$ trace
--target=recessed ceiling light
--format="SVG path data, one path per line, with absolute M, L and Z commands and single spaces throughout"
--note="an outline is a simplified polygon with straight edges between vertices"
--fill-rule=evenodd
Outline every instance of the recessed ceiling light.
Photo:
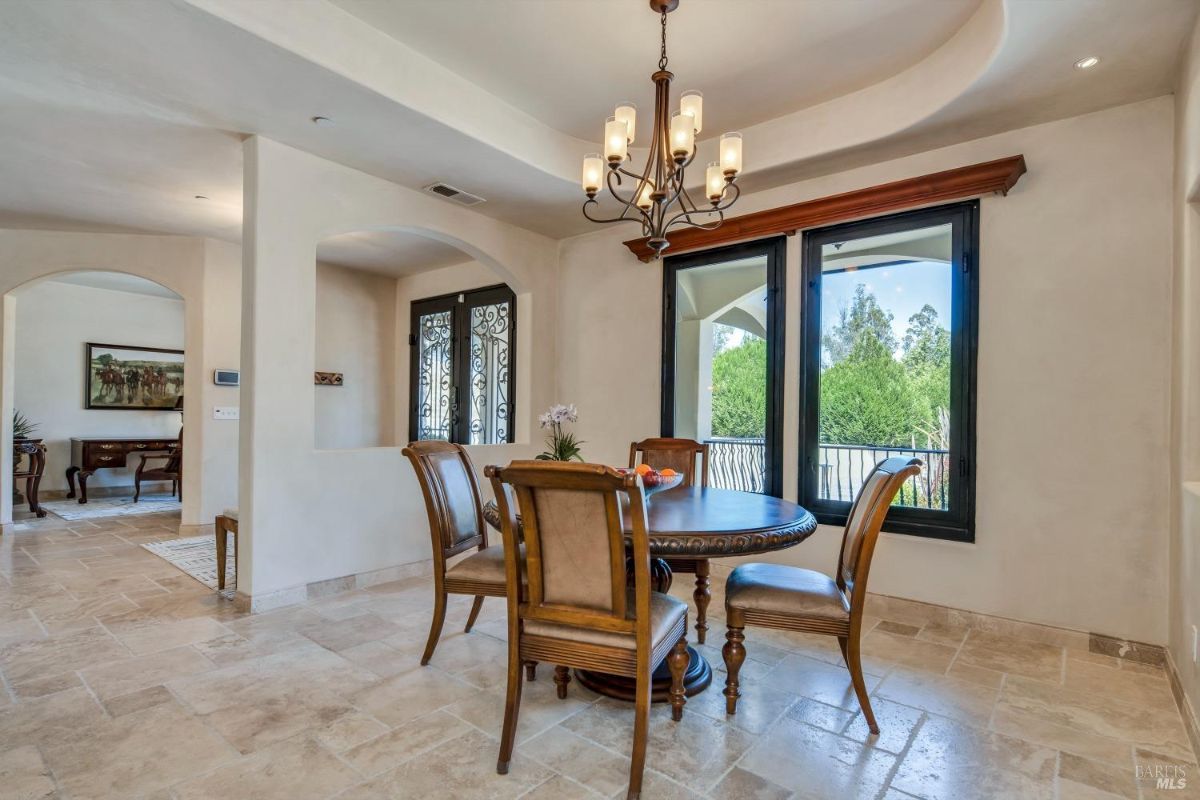
M 194 199 L 201 200 L 207 200 L 210 198 L 204 195 L 196 194 L 198 195 L 194 195 Z
M 327 127 L 332 126 L 335 124 L 333 120 L 327 117 L 321 116 L 315 116 L 310 119 L 316 126 Z
M 1085 70 L 1094 67 L 1100 63 L 1100 58 L 1093 56 L 1088 56 L 1079 60 L 1074 63 L 1075 68 L 1082 70 Z

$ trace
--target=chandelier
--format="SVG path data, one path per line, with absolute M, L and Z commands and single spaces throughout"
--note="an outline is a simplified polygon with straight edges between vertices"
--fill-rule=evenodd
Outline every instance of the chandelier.
M 696 156 L 696 138 L 702 128 L 702 93 L 688 90 L 681 95 L 679 112 L 670 114 L 670 83 L 674 76 L 667 68 L 666 32 L 667 14 L 678 6 L 679 0 L 649 0 L 650 8 L 661 14 L 661 48 L 657 71 L 651 76 L 655 86 L 654 120 L 648 158 L 640 174 L 624 166 L 630 157 L 628 148 L 635 141 L 636 106 L 626 101 L 618 105 L 605 124 L 603 154 L 594 153 L 584 156 L 581 183 L 587 198 L 582 209 L 585 218 L 598 223 L 639 221 L 649 245 L 658 257 L 670 245 L 665 234 L 676 225 L 714 230 L 724 221 L 724 213 L 741 194 L 735 180 L 742 167 L 742 135 L 734 132 L 721 135 L 718 161 L 708 163 L 705 175 L 706 205 L 697 205 L 685 185 L 685 172 Z M 592 215 L 600 204 L 596 197 L 603 185 L 623 208 L 617 217 L 603 218 Z

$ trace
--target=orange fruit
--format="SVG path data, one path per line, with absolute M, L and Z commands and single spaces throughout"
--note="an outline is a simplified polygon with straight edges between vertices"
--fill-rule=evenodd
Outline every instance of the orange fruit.
M 653 471 L 649 465 L 643 463 L 638 465 L 635 469 L 636 474 L 643 476 Z
M 673 477 L 677 475 L 676 471 L 670 468 L 664 468 L 660 474 L 665 477 Z

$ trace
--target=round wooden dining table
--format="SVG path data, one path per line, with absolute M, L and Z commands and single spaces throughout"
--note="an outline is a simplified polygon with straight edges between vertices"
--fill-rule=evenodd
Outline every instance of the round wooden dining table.
M 653 589 L 662 592 L 670 590 L 673 576 L 669 562 L 752 555 L 784 549 L 799 544 L 815 531 L 818 523 L 811 513 L 797 504 L 768 495 L 715 488 L 679 487 L 655 494 L 648 499 L 648 533 Z M 634 682 L 631 678 L 576 669 L 576 678 L 586 687 L 601 694 L 630 701 L 634 700 Z M 691 696 L 706 689 L 712 681 L 711 664 L 689 645 L 690 662 L 684 679 L 686 695 Z M 653 700 L 657 702 L 668 700 L 670 677 L 665 660 L 654 674 Z M 493 503 L 489 502 L 484 512 L 490 523 L 498 527 L 499 516 Z

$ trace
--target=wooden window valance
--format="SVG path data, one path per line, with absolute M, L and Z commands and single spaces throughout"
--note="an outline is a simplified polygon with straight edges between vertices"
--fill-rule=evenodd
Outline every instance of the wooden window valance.
M 1006 194 L 1026 171 L 1024 155 L 1017 155 L 1001 159 L 967 166 L 729 218 L 719 227 L 713 230 L 683 229 L 668 235 L 671 254 L 729 244 L 746 240 L 780 234 L 792 234 L 801 229 L 841 222 L 919 207 L 945 201 L 962 200 L 993 193 Z M 648 262 L 656 256 L 644 237 L 623 242 L 641 261 Z

